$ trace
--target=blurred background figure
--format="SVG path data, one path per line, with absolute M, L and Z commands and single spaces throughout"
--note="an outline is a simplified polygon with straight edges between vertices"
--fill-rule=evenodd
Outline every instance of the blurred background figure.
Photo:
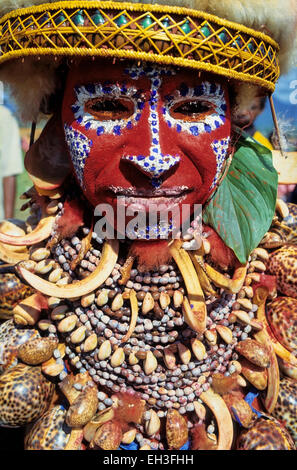
M 282 146 L 285 152 L 297 152 L 297 131 L 296 127 L 297 119 L 297 68 L 293 67 L 287 74 L 282 76 L 277 83 L 273 98 L 281 134 Z M 263 112 L 259 114 L 255 122 L 256 128 L 271 142 L 274 149 L 279 150 L 278 140 L 275 136 L 274 127 L 271 115 L 269 102 L 267 101 Z M 297 187 L 294 185 L 279 185 L 278 190 L 278 197 L 288 202 L 292 202 L 297 203 Z
M 14 214 L 16 195 L 16 176 L 23 172 L 23 162 L 21 141 L 19 125 L 11 110 L 6 105 L 0 104 L 0 177 L 1 181 L 0 186 L 0 221 L 4 218 L 13 218 Z
M 287 75 L 282 76 L 276 86 L 273 98 L 280 130 L 281 145 L 284 152 L 297 152 L 297 132 L 296 128 L 297 116 L 297 71 L 295 66 Z M 261 144 L 271 150 L 280 150 L 279 141 L 274 128 L 269 101 L 266 96 L 258 96 L 247 104 L 246 108 L 241 110 L 236 117 L 235 124 Z M 292 202 L 297 203 L 297 186 L 291 184 L 287 185 L 282 184 L 278 186 L 278 197 L 287 202 Z
M 256 126 L 256 121 L 258 116 L 264 111 L 267 98 L 266 96 L 257 96 L 247 105 L 245 109 L 241 109 L 240 113 L 238 113 L 235 120 L 235 124 L 242 129 L 261 144 L 272 150 L 273 146 L 268 138 L 265 137 Z

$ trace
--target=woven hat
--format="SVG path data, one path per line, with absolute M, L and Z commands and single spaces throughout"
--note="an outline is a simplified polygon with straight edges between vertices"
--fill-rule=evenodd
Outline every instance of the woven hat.
M 96 0 L 78 1 L 43 2 L 39 0 L 5 0 L 0 2 L 0 79 L 9 84 L 24 120 L 36 120 L 42 103 L 58 90 L 61 65 L 70 60 L 101 57 L 140 60 L 210 72 L 226 77 L 234 85 L 237 104 L 250 99 L 252 95 L 259 93 L 259 86 L 263 92 L 272 93 L 281 71 L 285 71 L 292 62 L 296 48 L 297 3 L 293 0 L 267 0 L 263 2 L 256 0 L 215 1 L 211 0 L 161 0 L 153 5 L 145 1 L 139 2 L 100 1 Z

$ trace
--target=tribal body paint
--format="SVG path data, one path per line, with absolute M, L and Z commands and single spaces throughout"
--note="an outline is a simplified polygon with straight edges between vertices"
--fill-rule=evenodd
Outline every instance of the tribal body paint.
M 108 62 L 100 61 L 90 65 L 83 76 L 81 67 L 72 69 L 69 74 L 64 98 L 62 114 L 66 139 L 75 174 L 88 200 L 95 206 L 100 203 L 110 203 L 116 208 L 116 199 L 121 196 L 128 203 L 148 210 L 150 206 L 164 204 L 168 207 L 184 204 L 203 204 L 216 186 L 228 154 L 231 129 L 227 87 L 219 81 L 214 82 L 209 74 L 198 78 L 197 73 L 190 70 L 179 71 L 163 66 L 146 65 L 138 68 L 134 65 L 130 67 L 124 62 L 108 67 Z

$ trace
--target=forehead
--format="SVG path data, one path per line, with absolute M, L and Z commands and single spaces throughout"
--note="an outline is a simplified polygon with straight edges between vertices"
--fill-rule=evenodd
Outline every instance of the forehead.
M 147 70 L 152 70 L 159 74 L 162 81 L 162 86 L 170 87 L 174 88 L 179 84 L 183 82 L 190 86 L 198 85 L 203 82 L 217 83 L 221 84 L 222 88 L 227 89 L 220 77 L 190 69 L 173 67 L 164 65 L 144 64 L 136 66 L 135 62 L 130 63 L 125 61 L 117 61 L 114 65 L 111 61 L 103 60 L 96 60 L 91 63 L 82 61 L 80 64 L 75 65 L 70 68 L 67 83 L 68 88 L 89 83 L 107 82 L 112 83 L 131 83 L 135 86 L 146 88 L 150 88 L 151 84 L 150 73 L 147 73 Z

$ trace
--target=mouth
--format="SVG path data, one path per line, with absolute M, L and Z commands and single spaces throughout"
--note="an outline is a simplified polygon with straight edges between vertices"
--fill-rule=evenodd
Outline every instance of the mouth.
M 177 186 L 169 188 L 160 188 L 152 190 L 147 190 L 135 188 L 126 188 L 111 186 L 105 189 L 108 193 L 117 198 L 117 204 L 120 206 L 128 207 L 132 210 L 145 211 L 151 210 L 155 211 L 170 210 L 181 203 L 193 189 L 186 186 Z

